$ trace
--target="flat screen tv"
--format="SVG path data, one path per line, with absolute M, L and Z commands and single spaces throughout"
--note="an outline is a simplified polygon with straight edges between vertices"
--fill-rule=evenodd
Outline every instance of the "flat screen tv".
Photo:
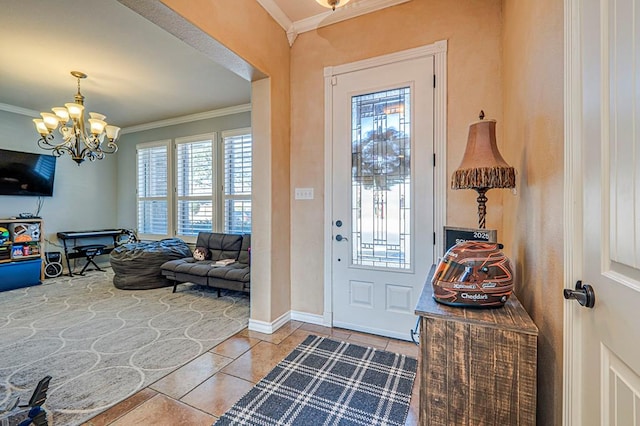
M 54 183 L 56 160 L 56 156 L 22 152 L 0 149 L 0 195 L 25 196 L 52 196 Z

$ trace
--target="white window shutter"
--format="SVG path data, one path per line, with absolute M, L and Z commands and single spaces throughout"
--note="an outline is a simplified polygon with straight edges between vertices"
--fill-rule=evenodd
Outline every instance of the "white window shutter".
M 176 236 L 196 236 L 200 231 L 212 232 L 215 217 L 214 204 L 215 160 L 213 139 L 205 139 L 183 138 L 176 141 Z
M 168 143 L 159 145 L 145 146 L 144 144 L 137 147 L 137 221 L 138 233 L 142 235 L 154 235 L 165 236 L 169 235 L 168 194 L 168 187 L 167 183 L 168 175 Z
M 224 216 L 224 232 L 238 234 L 251 233 L 251 191 L 252 169 L 252 142 L 251 133 L 224 137 L 224 202 L 225 207 Z

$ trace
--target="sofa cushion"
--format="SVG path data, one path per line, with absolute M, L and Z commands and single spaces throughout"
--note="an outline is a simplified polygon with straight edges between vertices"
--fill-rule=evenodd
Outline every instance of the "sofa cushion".
M 207 275 L 212 278 L 229 280 L 242 282 L 245 283 L 250 281 L 250 266 L 236 262 L 236 263 L 223 267 L 213 267 L 209 270 Z
M 243 237 L 240 253 L 237 260 L 243 264 L 250 265 L 250 258 L 251 238 L 251 234 L 244 234 Z
M 211 260 L 196 260 L 191 257 L 189 257 L 185 259 L 178 259 L 163 263 L 161 267 L 164 270 L 176 272 L 183 272 L 204 277 L 208 276 L 206 272 L 211 266 Z
M 179 259 L 166 262 L 161 265 L 162 273 L 163 275 L 172 280 L 180 282 L 191 282 L 195 284 L 206 285 L 208 284 L 208 278 L 206 272 L 210 267 L 211 261 L 197 261 L 192 257 Z
M 242 245 L 242 235 L 216 233 L 204 232 L 200 232 L 197 237 L 196 246 L 199 247 L 208 247 L 209 249 L 211 260 L 229 259 L 237 259 Z
M 183 263 L 187 262 L 192 263 L 196 261 L 192 258 L 180 258 L 182 259 L 178 259 L 167 261 L 161 265 L 161 269 L 164 271 L 170 271 L 175 272 L 177 266 Z

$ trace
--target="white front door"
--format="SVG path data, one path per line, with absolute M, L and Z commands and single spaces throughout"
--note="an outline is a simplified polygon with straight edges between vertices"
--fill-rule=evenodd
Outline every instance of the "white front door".
M 576 184 L 575 199 L 582 208 L 575 215 L 581 218 L 572 229 L 574 237 L 567 243 L 575 261 L 566 267 L 576 272 L 568 277 L 573 280 L 580 279 L 594 288 L 596 300 L 593 310 L 581 307 L 574 301 L 566 301 L 567 319 L 570 327 L 567 349 L 572 355 L 565 364 L 570 378 L 566 401 L 569 409 L 565 410 L 566 423 L 578 425 L 640 425 L 640 31 L 640 9 L 636 0 L 584 0 L 569 2 L 573 26 L 580 23 L 576 30 L 578 49 L 568 52 L 570 60 L 569 87 L 571 91 L 568 120 L 570 154 L 568 173 L 576 169 L 571 181 Z
M 433 154 L 434 57 L 427 56 L 333 76 L 332 97 L 332 238 L 331 263 L 333 326 L 357 330 L 408 340 L 416 321 L 413 311 L 430 267 L 434 261 Z

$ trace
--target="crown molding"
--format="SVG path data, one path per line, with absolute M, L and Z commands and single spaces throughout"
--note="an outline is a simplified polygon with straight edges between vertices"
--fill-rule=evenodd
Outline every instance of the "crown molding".
M 240 105 L 183 116 L 128 127 L 121 129 L 121 134 L 131 133 L 190 122 L 218 117 L 251 111 L 251 104 Z M 34 110 L 23 108 L 8 104 L 0 103 L 0 110 L 12 113 L 33 117 L 39 117 L 40 113 Z
M 390 7 L 411 1 L 412 0 L 369 0 L 366 2 L 357 1 L 338 8 L 334 11 L 330 11 L 301 20 L 293 22 L 292 32 L 298 34 L 310 31 L 339 22 Z
M 180 124 L 207 119 L 251 111 L 251 104 L 244 104 L 235 106 L 214 110 L 178 117 L 127 127 L 122 129 L 121 134 L 131 133 Z
M 286 32 L 287 38 L 290 46 L 292 46 L 298 34 L 294 29 L 294 25 L 290 18 L 286 14 L 278 5 L 274 0 L 256 0 L 274 19 Z
M 286 32 L 290 47 L 292 46 L 295 41 L 296 37 L 297 39 L 298 33 L 295 29 L 293 25 L 292 25 Z
M 0 110 L 31 117 L 39 117 L 40 113 L 34 110 L 29 109 L 16 106 L 8 104 L 0 103 Z
M 293 23 L 290 19 L 282 10 L 277 4 L 274 0 L 256 0 L 276 21 L 283 29 L 287 30 L 291 27 Z
M 256 0 L 274 19 L 286 32 L 287 38 L 291 47 L 300 33 L 306 32 L 379 10 L 407 2 L 412 0 L 368 0 L 367 2 L 357 1 L 348 4 L 338 8 L 334 11 L 330 11 L 297 21 L 293 22 L 283 11 L 274 0 Z

